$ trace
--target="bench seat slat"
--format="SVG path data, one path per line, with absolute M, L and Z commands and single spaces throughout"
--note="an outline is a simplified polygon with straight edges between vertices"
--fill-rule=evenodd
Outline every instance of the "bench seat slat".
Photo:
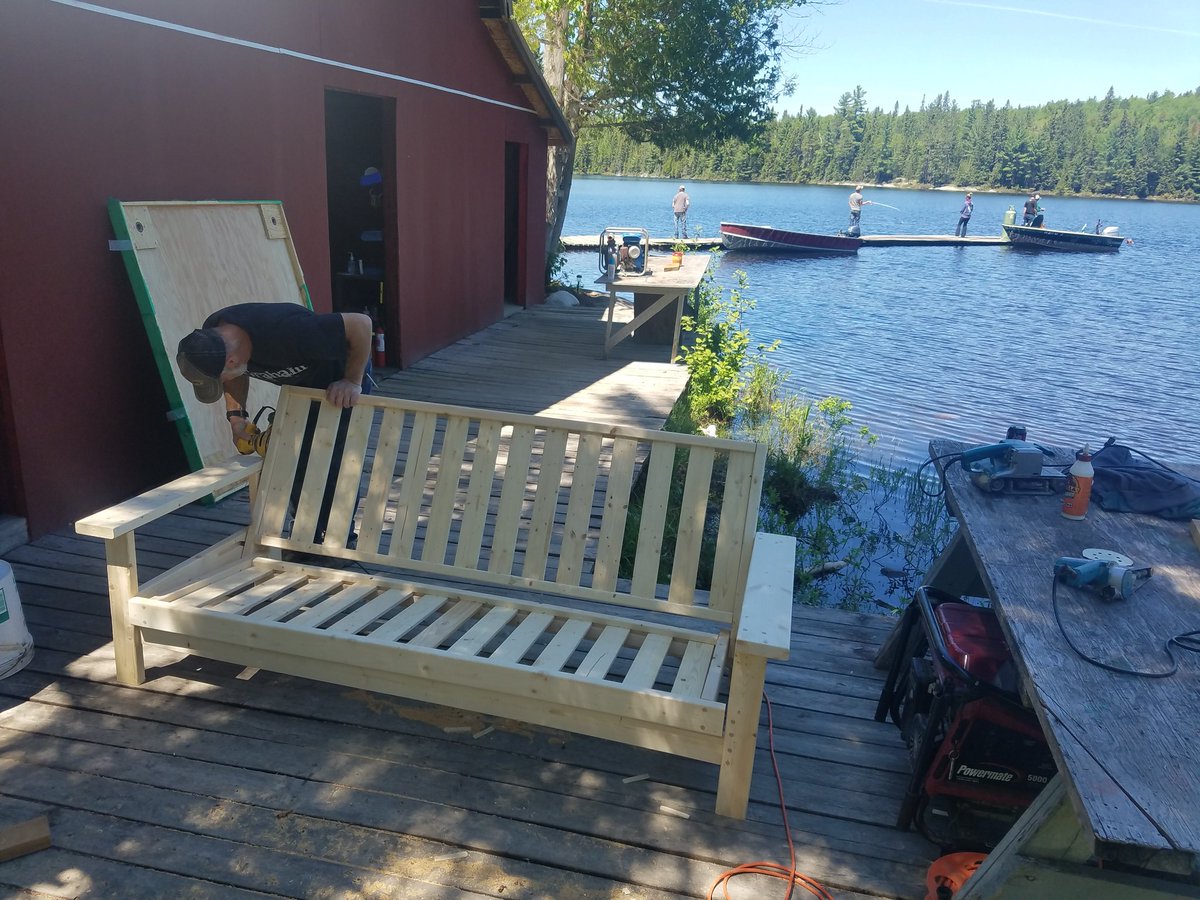
M 367 626 L 397 609 L 409 598 L 410 594 L 400 590 L 392 589 L 383 591 L 358 608 L 329 625 L 326 630 L 330 632 L 344 632 L 352 634 L 360 634 Z
M 210 606 L 215 611 L 237 614 L 287 595 L 294 589 L 306 583 L 308 577 L 302 572 L 289 571 L 280 573 L 232 597 Z
M 307 605 L 318 601 L 338 588 L 342 582 L 332 579 L 315 579 L 282 597 L 245 615 L 248 620 L 271 621 L 279 621 Z
M 688 643 L 679 667 L 671 692 L 673 696 L 684 698 L 701 698 L 704 689 L 709 665 L 712 660 L 714 648 L 713 644 L 693 641 Z
M 458 600 L 436 620 L 407 642 L 410 646 L 437 647 L 478 611 L 482 604 L 474 600 Z
M 610 625 L 605 627 L 577 669 L 576 674 L 581 677 L 603 681 L 630 633 L 629 627 Z
M 569 658 L 573 655 L 590 630 L 594 627 L 592 622 L 585 619 L 571 618 L 560 627 L 554 637 L 550 640 L 533 665 L 535 669 L 559 672 Z
M 492 661 L 514 663 L 519 661 L 553 621 L 554 616 L 544 612 L 533 612 L 527 614 L 514 630 L 488 658 Z
M 651 634 L 646 636 L 627 672 L 623 682 L 628 687 L 636 689 L 648 689 L 654 686 L 671 644 L 670 637 L 660 634 Z
M 349 584 L 335 594 L 327 596 L 307 610 L 289 621 L 287 624 L 296 627 L 308 626 L 317 627 L 339 615 L 369 595 L 375 588 L 369 584 Z
M 224 598 L 258 581 L 262 574 L 256 569 L 240 568 L 222 573 L 220 577 L 204 582 L 197 583 L 194 590 L 184 592 L 173 601 L 185 606 L 202 607 Z
M 727 653 L 730 639 L 728 632 L 722 632 L 717 639 L 701 695 L 705 700 L 717 700 L 722 684 Z
M 475 656 L 517 615 L 518 609 L 513 606 L 496 606 L 488 610 L 461 638 L 448 648 L 448 652 L 462 655 Z
M 383 642 L 398 641 L 439 609 L 448 600 L 445 595 L 432 592 L 419 597 L 410 594 L 410 604 L 387 622 L 376 628 L 370 635 L 372 640 Z

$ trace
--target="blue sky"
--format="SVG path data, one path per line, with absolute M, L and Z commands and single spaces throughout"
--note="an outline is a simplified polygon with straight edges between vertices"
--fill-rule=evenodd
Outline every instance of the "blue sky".
M 1141 96 L 1166 90 L 1179 93 L 1200 88 L 1200 0 L 929 0 L 819 0 L 788 15 L 784 29 L 793 41 L 809 41 L 811 48 L 785 57 L 785 74 L 795 78 L 796 91 L 776 104 L 779 111 L 799 112 L 813 106 L 821 115 L 831 112 L 840 95 L 861 84 L 869 107 L 890 112 L 895 101 L 916 111 L 924 94 L 928 101 L 947 90 L 961 108 L 976 100 L 1028 106 L 1059 100 L 1101 98 L 1111 85 L 1117 96 Z

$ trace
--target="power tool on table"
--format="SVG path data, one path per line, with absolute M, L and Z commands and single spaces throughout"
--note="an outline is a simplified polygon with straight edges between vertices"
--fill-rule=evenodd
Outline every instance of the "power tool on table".
M 253 420 L 246 423 L 245 430 L 245 437 L 235 440 L 235 445 L 239 453 L 246 455 L 256 452 L 260 457 L 265 457 L 269 443 L 275 411 L 273 407 L 264 406 L 258 411 Z M 259 420 L 268 409 L 270 411 L 267 420 L 266 428 L 259 428 Z
M 1128 599 L 1136 589 L 1150 579 L 1151 567 L 1134 567 L 1131 559 L 1121 554 L 1107 550 L 1091 548 L 1083 551 L 1083 558 L 1059 557 L 1054 564 L 1054 576 L 1059 582 L 1073 587 L 1090 589 L 1098 593 L 1104 600 L 1119 600 Z
M 1022 426 L 1011 426 L 1007 431 L 1006 438 L 1000 442 L 971 448 L 962 452 L 960 462 L 978 488 L 989 492 L 1016 494 L 1047 494 L 1062 493 L 1068 480 L 1059 467 L 1045 465 L 1047 458 L 1053 458 L 1053 453 L 1025 440 L 1026 432 Z

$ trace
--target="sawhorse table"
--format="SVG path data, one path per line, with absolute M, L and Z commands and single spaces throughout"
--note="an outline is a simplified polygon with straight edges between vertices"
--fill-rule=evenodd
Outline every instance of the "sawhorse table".
M 993 605 L 1020 672 L 1023 687 L 1052 748 L 1059 772 L 955 898 L 1034 900 L 1085 897 L 1089 900 L 1144 900 L 1200 896 L 1200 654 L 1174 648 L 1179 670 L 1169 677 L 1149 678 L 1110 672 L 1083 660 L 1067 643 L 1063 630 L 1088 655 L 1124 668 L 1158 672 L 1170 666 L 1164 643 L 1171 637 L 1200 627 L 1200 553 L 1185 522 L 1101 510 L 1094 501 L 1083 522 L 1062 517 L 1059 496 L 1003 496 L 979 490 L 952 457 L 964 445 L 935 439 L 929 452 L 942 472 L 948 506 L 959 522 L 956 536 L 928 574 L 927 583 L 950 593 L 986 595 Z M 1060 556 L 1079 557 L 1086 548 L 1112 549 L 1153 570 L 1152 578 L 1127 600 L 1104 600 L 1089 590 L 1057 586 L 1057 617 L 1052 603 L 1053 563 Z M 1072 456 L 1058 451 L 1065 464 Z
M 685 297 L 699 286 L 713 257 L 708 253 L 685 254 L 681 268 L 671 271 L 663 271 L 670 257 L 649 256 L 648 263 L 650 273 L 646 275 L 625 275 L 619 272 L 613 281 L 602 275 L 595 283 L 606 287 L 609 295 L 606 316 L 605 342 L 603 349 L 603 358 L 607 359 L 611 349 L 627 338 L 661 312 L 674 304 L 674 321 L 670 360 L 674 361 L 679 351 L 680 325 Z M 620 327 L 613 333 L 613 314 L 618 292 L 624 292 L 658 297 L 650 305 L 636 314 L 634 319 Z

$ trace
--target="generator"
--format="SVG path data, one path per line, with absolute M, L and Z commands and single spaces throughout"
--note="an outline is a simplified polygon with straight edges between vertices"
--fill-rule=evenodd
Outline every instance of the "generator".
M 895 653 L 874 717 L 881 722 L 890 717 L 900 730 L 909 752 L 912 772 L 895 822 L 904 831 L 914 826 L 945 853 L 961 851 L 990 852 L 1053 776 L 1057 767 L 1036 716 L 1021 700 L 1017 670 L 993 609 L 927 586 L 919 588 L 897 627 Z
M 651 274 L 649 263 L 650 238 L 648 230 L 639 228 L 607 227 L 599 235 L 598 257 L 599 269 L 602 274 L 608 274 L 610 264 L 616 274 L 623 276 L 638 276 Z

